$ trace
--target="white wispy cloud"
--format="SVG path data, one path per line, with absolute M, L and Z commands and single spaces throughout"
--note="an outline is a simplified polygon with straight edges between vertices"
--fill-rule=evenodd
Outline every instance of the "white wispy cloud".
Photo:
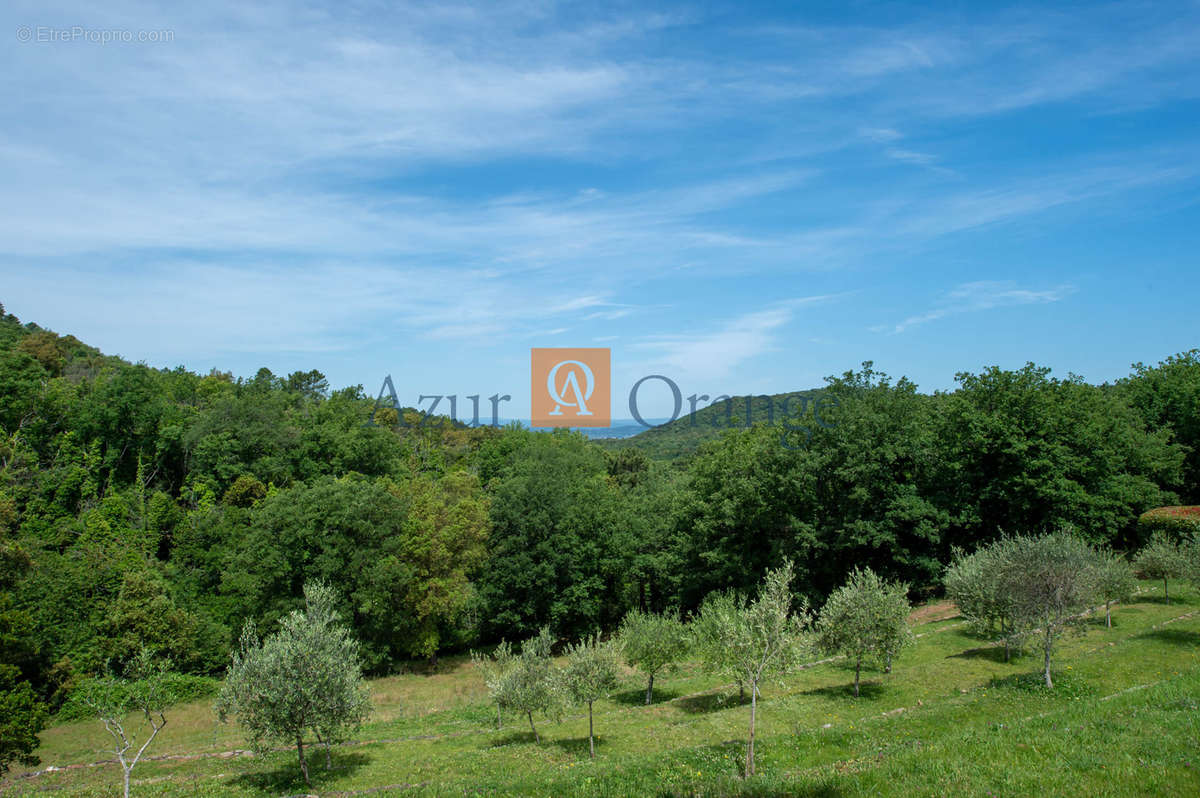
M 793 319 L 801 308 L 838 300 L 844 294 L 828 294 L 793 298 L 773 303 L 767 307 L 746 313 L 700 329 L 691 329 L 679 334 L 649 336 L 635 343 L 629 348 L 641 357 L 631 368 L 640 373 L 666 373 L 675 378 L 700 382 L 728 377 L 742 364 L 754 358 L 769 354 L 778 348 L 778 333 Z
M 919 314 L 911 315 L 892 327 L 882 326 L 873 327 L 872 331 L 899 334 L 918 326 L 954 315 L 983 311 L 999 307 L 1035 304 L 1046 304 L 1060 301 L 1076 290 L 1074 286 L 1062 285 L 1047 289 L 1034 289 L 1022 288 L 1009 281 L 978 281 L 962 284 L 946 292 L 937 307 Z
M 965 166 L 931 132 L 952 121 L 1075 101 L 1102 113 L 1196 96 L 1197 7 L 1169 4 L 1153 15 L 1116 4 L 1087 10 L 1016 9 L 960 19 L 922 11 L 904 25 L 730 26 L 721 33 L 740 45 L 722 57 L 661 42 L 687 33 L 704 12 L 619 9 L 586 13 L 553 2 L 421 3 L 364 7 L 274 2 L 155 5 L 128 0 L 103 4 L 17 0 L 0 11 L 2 24 L 173 30 L 174 41 L 157 45 L 16 44 L 0 49 L 0 82 L 8 100 L 0 110 L 0 269 L 6 301 L 52 297 L 55 311 L 117 338 L 112 350 L 133 354 L 152 344 L 164 359 L 254 346 L 259 351 L 337 351 L 364 323 L 442 341 L 516 338 L 580 323 L 645 317 L 633 295 L 647 274 L 686 269 L 689 277 L 863 269 L 900 249 L 1150 187 L 1196 179 L 1196 149 L 1187 142 L 1030 163 L 1011 174 L 988 168 L 987 153 Z M 691 335 L 644 338 L 640 351 L 661 361 L 726 372 L 771 344 L 798 306 L 781 303 Z M 1051 300 L 984 284 L 896 325 L 896 332 L 960 311 Z M 881 192 L 859 154 L 921 167 Z M 536 160 L 552 177 L 502 180 L 487 171 L 518 172 Z M 752 133 L 725 137 L 731 120 Z

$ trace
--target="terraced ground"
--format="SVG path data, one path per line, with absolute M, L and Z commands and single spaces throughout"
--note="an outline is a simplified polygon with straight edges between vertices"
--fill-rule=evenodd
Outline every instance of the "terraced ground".
M 853 674 L 843 662 L 825 662 L 764 685 L 759 712 L 757 778 L 740 779 L 749 712 L 732 688 L 689 664 L 657 686 L 654 705 L 643 706 L 644 684 L 631 672 L 613 699 L 597 704 L 598 758 L 588 760 L 585 715 L 577 713 L 557 723 L 539 719 L 542 743 L 536 744 L 523 719 L 509 717 L 500 731 L 482 685 L 469 660 L 444 661 L 439 674 L 395 676 L 373 682 L 376 712 L 355 743 L 335 748 L 330 771 L 319 752 L 313 756 L 314 785 L 306 790 L 299 779 L 294 750 L 249 757 L 236 727 L 218 724 L 207 701 L 175 707 L 152 753 L 167 757 L 144 762 L 134 771 L 134 796 L 433 795 L 638 796 L 642 795 L 867 796 L 1065 796 L 1200 795 L 1200 594 L 1173 584 L 1170 605 L 1163 602 L 1161 585 L 1144 583 L 1136 601 L 1114 609 L 1112 630 L 1092 621 L 1084 635 L 1064 640 L 1055 662 L 1056 689 L 1041 688 L 1034 655 L 1004 663 L 1000 651 L 969 635 L 951 608 L 938 604 L 913 613 L 920 637 L 889 675 L 870 673 L 858 700 L 850 692 Z M 59 725 L 42 733 L 41 765 L 60 769 L 8 779 L 3 795 L 111 796 L 119 794 L 120 769 L 104 760 L 104 733 L 97 722 Z

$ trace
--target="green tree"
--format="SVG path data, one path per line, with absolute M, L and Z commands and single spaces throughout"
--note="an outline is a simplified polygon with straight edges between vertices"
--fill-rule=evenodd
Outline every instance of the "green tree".
M 1010 544 L 1008 539 L 1002 539 L 981 547 L 969 555 L 955 548 L 953 559 L 945 571 L 944 582 L 947 596 L 954 602 L 972 630 L 977 634 L 1003 642 L 1005 663 L 1010 661 L 1012 652 L 1022 647 L 1029 631 L 1024 624 L 1024 619 L 1017 617 L 1012 596 L 1006 591 L 1001 579 L 1004 554 Z
M 875 658 L 889 666 L 892 657 L 911 642 L 912 636 L 906 620 L 910 611 L 906 585 L 886 582 L 869 569 L 856 569 L 850 575 L 846 584 L 833 592 L 821 610 L 815 626 L 817 646 L 826 653 L 847 655 L 855 664 L 855 697 L 859 696 L 860 674 L 864 658 Z
M 473 663 L 480 671 L 491 699 L 497 706 L 497 730 L 502 729 L 503 720 L 502 716 L 503 702 L 505 698 L 505 678 L 510 670 L 515 664 L 517 659 L 510 644 L 502 640 L 491 655 L 484 655 L 473 651 L 471 655 Z
M 15 600 L 11 590 L 30 567 L 30 558 L 20 547 L 7 541 L 5 520 L 0 517 L 0 777 L 4 774 L 12 761 L 37 765 L 38 759 L 32 753 L 38 745 L 37 733 L 45 726 L 46 708 L 38 699 L 31 684 L 23 677 L 22 669 L 36 674 L 38 662 L 38 640 L 32 619 L 29 614 L 13 606 Z M 0 513 L 4 509 L 5 497 L 0 493 Z
M 268 491 L 266 486 L 254 476 L 243 474 L 237 478 L 225 492 L 222 501 L 226 504 L 239 507 L 249 507 L 266 497 Z
M 123 770 L 123 788 L 125 798 L 130 795 L 130 776 L 135 766 L 166 724 L 165 709 L 169 702 L 165 681 L 170 668 L 170 660 L 155 660 L 148 650 L 143 650 L 128 668 L 129 679 L 119 679 L 111 674 L 92 681 L 85 689 L 83 700 L 95 713 L 113 740 L 115 755 Z M 142 724 L 140 728 L 131 726 L 127 718 L 131 715 L 141 715 Z M 142 742 L 138 747 L 139 735 L 143 735 Z
M 759 683 L 768 674 L 786 672 L 798 662 L 802 649 L 802 636 L 811 619 L 806 603 L 793 610 L 794 599 L 790 587 L 794 573 L 792 562 L 786 560 L 780 568 L 768 571 L 755 598 L 750 601 L 739 600 L 710 602 L 704 606 L 699 627 L 710 639 L 700 647 L 702 651 L 715 658 L 713 665 L 729 673 L 749 686 L 751 691 L 751 705 L 748 742 L 745 761 L 745 775 L 749 777 L 755 774 L 754 744 Z
M 1096 579 L 1097 597 L 1104 601 L 1106 626 L 1111 628 L 1111 604 L 1130 600 L 1136 588 L 1137 582 L 1133 569 L 1124 557 L 1111 551 L 1101 553 L 1097 566 Z
M 1163 583 L 1165 603 L 1169 604 L 1169 589 L 1168 580 L 1182 576 L 1185 569 L 1185 561 L 1178 544 L 1161 534 L 1156 534 L 1147 545 L 1140 550 L 1134 559 L 1134 565 L 1139 572 L 1149 579 L 1161 579 Z
M 780 429 L 757 428 L 727 431 L 720 440 L 705 445 L 690 463 L 686 483 L 674 514 L 682 576 L 680 606 L 685 610 L 697 607 L 712 591 L 730 589 L 743 593 L 752 592 L 770 564 L 789 556 L 807 555 L 818 534 L 809 518 L 815 510 L 815 474 L 806 466 L 812 452 L 792 452 L 780 446 Z
M 1200 588 L 1200 536 L 1182 548 L 1182 552 L 1184 560 L 1185 576 L 1195 587 Z
M 102 650 L 111 664 L 121 672 L 137 657 L 141 649 L 146 648 L 183 666 L 193 663 L 197 657 L 197 623 L 194 616 L 178 607 L 168 594 L 166 586 L 158 576 L 148 569 L 129 570 L 122 581 L 118 596 L 109 604 L 99 631 L 102 637 Z
M 745 677 L 736 658 L 737 652 L 724 646 L 722 642 L 725 627 L 734 623 L 738 614 L 744 610 L 744 598 L 733 590 L 710 592 L 687 628 L 690 647 L 699 658 L 705 670 L 732 679 L 739 688 L 739 703 L 744 702 Z
M 566 651 L 567 664 L 562 674 L 568 695 L 576 703 L 586 703 L 588 709 L 590 757 L 595 758 L 593 715 L 593 702 L 609 695 L 618 686 L 619 659 L 615 647 L 610 643 L 602 643 L 594 635 L 569 646 Z
M 521 651 L 500 682 L 499 703 L 504 706 L 527 716 L 535 741 L 540 742 L 540 737 L 534 724 L 533 713 L 540 712 L 558 717 L 564 699 L 561 681 L 551 657 L 552 638 L 548 627 L 543 627 L 536 636 L 526 640 L 522 645 Z
M 311 785 L 303 738 L 311 730 L 326 750 L 326 767 L 330 766 L 329 745 L 362 723 L 370 712 L 370 700 L 358 663 L 358 646 L 336 611 L 334 590 L 322 583 L 312 581 L 305 586 L 306 610 L 293 612 L 280 623 L 280 629 L 260 642 L 253 622 L 244 628 L 239 649 L 234 655 L 215 707 L 222 722 L 232 714 L 246 731 L 255 750 L 266 751 L 272 741 L 295 743 L 304 782 Z
M 481 493 L 477 478 L 463 471 L 455 471 L 436 481 L 425 474 L 415 476 L 404 485 L 401 492 L 407 503 L 407 514 L 397 555 L 412 572 L 404 597 L 406 608 L 413 618 L 413 643 L 407 648 L 412 654 L 428 657 L 434 664 L 441 639 L 440 630 L 458 619 L 473 595 L 474 587 L 471 579 L 485 560 L 487 540 L 490 528 L 487 499 Z
M 650 613 L 635 609 L 629 612 L 623 620 L 618 633 L 621 648 L 626 664 L 639 670 L 648 678 L 645 701 L 647 705 L 652 703 L 653 688 L 656 675 L 670 668 L 688 652 L 689 640 L 687 630 L 677 615 Z
M 623 614 L 629 564 L 633 548 L 624 521 L 619 490 L 609 482 L 602 452 L 579 433 L 535 434 L 509 452 L 501 475 L 493 479 L 490 511 L 492 531 L 488 544 L 488 567 L 480 572 L 478 584 L 484 622 L 481 634 L 487 640 L 509 635 L 529 636 L 548 624 L 558 635 L 573 639 L 598 628 L 613 628 Z M 520 437 L 523 433 L 505 431 L 506 436 Z
M 1134 530 L 1131 520 L 1148 508 L 1171 503 L 1182 476 L 1184 452 L 1164 429 L 1149 428 L 1118 392 L 1086 384 L 1079 377 L 1054 378 L 1047 369 L 1031 363 L 1016 371 L 991 367 L 978 374 L 958 374 L 959 389 L 941 399 L 936 428 L 936 501 L 952 515 L 950 542 L 991 541 L 1007 530 L 1046 530 L 1072 523 L 1089 542 L 1112 544 L 1127 542 Z
M 1084 541 L 1067 531 L 1060 531 L 1038 537 L 1022 536 L 1013 538 L 999 563 L 1002 588 L 1012 596 L 1015 616 L 1024 620 L 1040 637 L 1043 659 L 1043 674 L 1046 686 L 1052 689 L 1051 658 L 1055 643 L 1071 627 L 1082 628 L 1080 614 L 1093 606 L 1096 595 L 1097 553 Z
M 1187 449 L 1182 483 L 1184 497 L 1190 504 L 1200 502 L 1200 415 L 1195 411 L 1200 405 L 1200 349 L 1193 349 L 1169 357 L 1155 366 L 1147 366 L 1142 363 L 1133 363 L 1133 373 L 1119 384 L 1120 390 L 1150 429 L 1169 431 L 1174 440 Z
M 40 761 L 33 754 L 39 743 L 37 735 L 45 725 L 47 714 L 46 707 L 37 698 L 29 682 L 21 680 L 19 670 L 12 665 L 0 664 L 0 776 L 6 773 L 11 763 L 16 762 L 33 766 Z
M 322 579 L 345 590 L 344 617 L 361 643 L 364 667 L 371 672 L 384 672 L 392 662 L 410 656 L 433 658 L 448 633 L 455 642 L 474 591 L 474 577 L 483 560 L 488 526 L 486 500 L 476 478 L 458 470 L 443 477 L 416 474 L 404 484 L 357 475 L 316 478 L 310 483 L 275 491 L 250 509 L 223 506 L 197 516 L 195 526 L 178 532 L 172 562 L 199 600 L 212 606 L 214 618 L 236 630 L 249 616 L 270 624 L 297 607 L 296 587 L 308 579 Z

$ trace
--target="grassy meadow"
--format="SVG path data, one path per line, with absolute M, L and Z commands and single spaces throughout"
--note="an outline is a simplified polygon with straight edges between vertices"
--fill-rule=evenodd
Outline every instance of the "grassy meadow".
M 656 683 L 654 704 L 643 706 L 645 684 L 633 671 L 626 674 L 620 691 L 596 705 L 597 759 L 589 760 L 586 713 L 574 711 L 557 723 L 534 716 L 543 741 L 536 745 L 525 718 L 506 716 L 501 730 L 478 674 L 467 658 L 444 659 L 437 672 L 399 675 L 372 682 L 375 713 L 353 743 L 334 748 L 330 770 L 321 751 L 311 750 L 312 787 L 304 788 L 292 749 L 257 758 L 248 753 L 235 725 L 217 723 L 208 700 L 177 706 L 168 712 L 168 725 L 133 775 L 135 796 L 433 795 L 652 796 L 1051 796 L 1199 795 L 1200 791 L 1200 593 L 1173 583 L 1170 605 L 1163 601 L 1161 584 L 1144 583 L 1135 602 L 1115 607 L 1111 630 L 1099 619 L 1090 620 L 1083 635 L 1066 637 L 1056 654 L 1054 691 L 1040 685 L 1040 656 L 1031 653 L 1005 664 L 1001 650 L 970 635 L 948 604 L 929 605 L 914 613 L 918 643 L 896 661 L 893 674 L 865 671 L 862 697 L 852 696 L 853 671 L 843 661 L 820 663 L 763 685 L 758 718 L 758 777 L 741 780 L 750 704 L 740 703 L 736 687 L 721 683 L 691 662 Z M 42 732 L 40 773 L 18 772 L 3 785 L 3 795 L 110 796 L 119 794 L 120 770 L 105 754 L 106 735 L 97 721 L 57 725 Z

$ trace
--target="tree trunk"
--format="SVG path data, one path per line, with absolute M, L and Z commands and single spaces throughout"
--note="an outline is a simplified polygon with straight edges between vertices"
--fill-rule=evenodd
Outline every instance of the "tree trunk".
M 1106 611 L 1106 627 L 1111 628 L 1111 601 L 1106 601 L 1105 605 Z
M 130 798 L 130 782 L 131 768 L 123 767 L 124 798 Z
M 1169 605 L 1168 578 L 1163 578 L 1164 586 L 1164 591 L 1165 603 Z
M 649 677 L 647 690 L 646 693 L 645 704 L 648 705 L 652 703 L 652 693 L 654 680 L 654 676 L 652 673 Z
M 588 701 L 589 719 L 589 745 L 591 758 L 594 759 L 595 757 L 594 736 L 592 708 L 594 702 Z
M 1050 671 L 1052 638 L 1047 633 L 1044 645 L 1044 677 L 1047 688 L 1053 688 L 1053 684 Z
M 540 743 L 540 737 L 533 722 L 532 717 L 532 713 L 530 710 L 527 714 L 529 721 L 530 726 L 535 736 L 535 741 Z
M 325 754 L 326 770 L 331 770 L 331 761 L 330 746 L 329 742 L 323 739 L 319 731 L 314 728 L 314 733 L 317 739 L 318 744 L 322 746 Z
M 744 703 L 744 684 L 742 681 L 738 681 L 739 695 L 739 703 Z
M 861 656 L 856 659 L 855 682 L 854 681 L 855 698 L 859 697 L 860 691 L 860 686 Z
M 301 735 L 297 735 L 296 740 L 300 767 L 306 785 L 311 786 L 311 782 L 309 776 L 308 768 L 304 753 L 304 745 Z
M 755 775 L 754 749 L 755 733 L 756 711 L 757 685 L 756 681 L 752 681 L 752 703 L 748 745 L 746 757 L 745 774 L 747 778 Z
M 501 708 L 499 704 L 497 704 L 497 729 L 500 730 L 502 729 L 502 713 Z
M 892 653 L 888 651 L 886 658 L 885 673 L 890 674 L 892 670 Z

